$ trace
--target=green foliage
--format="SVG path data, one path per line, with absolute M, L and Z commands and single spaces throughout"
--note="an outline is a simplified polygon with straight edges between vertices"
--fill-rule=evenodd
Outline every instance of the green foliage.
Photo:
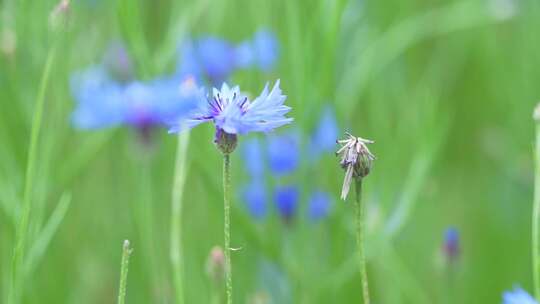
M 69 74 L 99 61 L 110 41 L 123 39 L 135 61 L 139 78 L 146 79 L 175 70 L 176 43 L 187 35 L 214 34 L 239 42 L 263 25 L 276 30 L 281 44 L 279 67 L 269 76 L 252 70 L 234 74 L 232 81 L 255 94 L 266 82 L 280 78 L 295 125 L 289 127 L 311 132 L 323 104 L 335 105 L 341 128 L 377 142 L 369 148 L 378 158 L 363 185 L 367 229 L 365 239 L 370 291 L 373 303 L 500 303 L 501 292 L 517 283 L 531 292 L 530 219 L 533 183 L 532 176 L 533 106 L 540 98 L 540 6 L 536 0 L 429 1 L 289 0 L 108 1 L 98 0 L 72 1 L 68 25 L 60 39 L 49 31 L 49 15 L 57 4 L 56 0 L 24 1 L 0 0 L 0 302 L 5 303 L 12 283 L 21 288 L 22 303 L 114 303 L 118 290 L 119 243 L 128 238 L 134 248 L 129 267 L 128 303 L 172 303 L 178 296 L 173 271 L 182 266 L 184 303 L 210 303 L 213 286 L 204 269 L 211 247 L 223 243 L 223 213 L 221 179 L 221 156 L 212 143 L 213 133 L 210 125 L 193 130 L 174 183 L 177 137 L 158 130 L 152 147 L 142 146 L 128 128 L 90 132 L 74 130 L 69 119 L 74 104 L 69 89 Z M 246 303 L 255 298 L 271 298 L 276 303 L 347 303 L 360 302 L 360 277 L 356 267 L 354 212 L 352 203 L 338 201 L 343 172 L 333 155 L 327 155 L 316 166 L 305 169 L 296 176 L 303 186 L 320 185 L 336 194 L 330 217 L 315 225 L 302 216 L 287 226 L 275 214 L 261 223 L 251 220 L 235 193 L 232 200 L 231 241 L 234 272 L 234 303 Z M 451 270 L 444 266 L 440 254 L 443 231 L 449 224 L 458 227 L 462 236 L 462 256 Z M 171 214 L 181 214 L 181 264 L 171 263 Z M 241 157 L 237 151 L 231 154 L 233 190 L 242 183 Z M 24 277 L 20 285 L 11 278 L 13 252 L 19 240 L 19 260 L 15 260 L 16 272 Z M 184 190 L 174 201 L 181 200 L 181 211 L 171 208 L 173 185 L 181 184 Z

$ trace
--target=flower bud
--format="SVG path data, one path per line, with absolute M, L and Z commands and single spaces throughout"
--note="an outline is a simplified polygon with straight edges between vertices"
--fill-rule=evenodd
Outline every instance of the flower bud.
M 451 227 L 446 230 L 442 250 L 446 260 L 449 262 L 452 262 L 458 259 L 460 254 L 460 239 L 459 232 L 455 227 Z
M 60 0 L 60 1 L 55 8 L 54 8 L 49 17 L 49 24 L 52 31 L 57 31 L 67 26 L 68 16 L 70 12 L 70 1 L 68 0 Z
M 214 246 L 211 250 L 207 260 L 206 267 L 207 274 L 212 281 L 217 284 L 221 284 L 224 280 L 225 276 L 225 256 L 224 252 L 222 248 L 218 246 Z
M 221 128 L 217 128 L 216 130 L 215 139 L 214 141 L 220 151 L 224 154 L 228 154 L 232 153 L 235 149 L 237 145 L 238 140 L 237 139 L 237 135 L 235 134 L 231 134 L 226 132 L 222 129 Z

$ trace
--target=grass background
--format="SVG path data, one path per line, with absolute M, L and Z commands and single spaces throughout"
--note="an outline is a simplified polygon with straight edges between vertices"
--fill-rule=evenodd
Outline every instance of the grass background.
M 58 48 L 45 95 L 45 105 L 30 200 L 31 208 L 22 303 L 113 303 L 116 299 L 122 241 L 130 238 L 134 247 L 128 280 L 127 303 L 174 303 L 174 289 L 168 256 L 171 189 L 173 180 L 176 137 L 158 130 L 152 147 L 140 146 L 134 133 L 126 128 L 88 132 L 74 131 L 68 119 L 74 105 L 69 90 L 69 74 L 98 62 L 110 41 L 123 39 L 136 63 L 139 78 L 147 79 L 174 70 L 177 42 L 186 35 L 215 34 L 239 42 L 263 25 L 275 30 L 282 46 L 279 65 L 271 75 L 249 70 L 233 74 L 232 81 L 248 91 L 259 92 L 265 82 L 280 78 L 295 120 L 295 128 L 310 133 L 324 104 L 334 105 L 342 129 L 377 141 L 372 150 L 379 158 L 364 187 L 368 205 L 368 269 L 375 303 L 499 303 L 502 291 L 518 284 L 531 291 L 530 228 L 532 193 L 532 109 L 540 97 L 540 4 L 535 0 L 433 1 L 274 0 L 130 1 L 73 1 L 66 32 L 52 35 L 48 18 L 57 1 L 1 1 L 0 81 L 0 302 L 6 301 L 16 227 L 21 214 L 32 118 L 46 58 L 55 38 Z M 233 254 L 235 303 L 253 303 L 250 299 L 255 293 L 271 293 L 272 303 L 348 303 L 360 301 L 359 277 L 355 267 L 352 204 L 338 201 L 342 172 L 332 154 L 314 166 L 306 162 L 294 177 L 307 193 L 313 183 L 335 194 L 331 217 L 315 225 L 300 217 L 287 227 L 274 215 L 260 224 L 251 220 L 237 198 L 233 203 L 232 245 L 243 248 Z M 213 286 L 204 269 L 211 247 L 222 242 L 221 158 L 212 143 L 213 127 L 205 126 L 193 130 L 187 156 L 188 168 L 183 210 L 184 278 L 186 303 L 209 303 Z M 443 265 L 440 253 L 443 232 L 449 225 L 460 229 L 462 240 L 462 256 L 450 270 Z M 246 178 L 241 171 L 241 157 L 233 154 L 233 186 L 239 186 Z M 152 224 L 152 231 L 140 232 L 143 222 Z

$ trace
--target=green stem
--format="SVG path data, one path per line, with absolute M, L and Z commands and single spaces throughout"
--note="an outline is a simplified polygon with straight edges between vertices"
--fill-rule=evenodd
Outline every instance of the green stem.
M 369 304 L 370 302 L 369 291 L 367 274 L 366 267 L 366 263 L 364 243 L 364 207 L 361 200 L 362 186 L 362 180 L 357 178 L 356 183 L 356 200 L 355 209 L 356 231 L 357 246 L 360 272 L 362 282 L 362 286 L 363 304 Z
M 230 164 L 230 154 L 224 154 L 223 172 L 223 176 L 224 210 L 224 244 L 225 262 L 226 284 L 227 304 L 232 304 L 232 267 L 230 254 L 231 250 L 230 241 L 230 189 L 231 185 Z
M 126 291 L 127 281 L 128 270 L 129 262 L 129 258 L 132 252 L 132 249 L 130 249 L 130 242 L 127 240 L 125 240 L 123 246 L 123 251 L 121 263 L 120 281 L 119 286 L 118 300 L 118 304 L 124 304 L 125 302 Z
M 41 128 L 46 91 L 48 84 L 52 66 L 55 59 L 56 51 L 56 45 L 53 45 L 49 50 L 41 79 L 39 90 L 36 101 L 36 106 L 34 112 L 32 124 L 25 180 L 25 185 L 23 195 L 23 202 L 22 211 L 16 234 L 16 244 L 14 249 L 11 267 L 11 280 L 8 292 L 8 303 L 13 304 L 18 303 L 20 299 L 21 285 L 21 265 L 24 259 L 26 241 L 27 237 L 31 208 L 31 202 L 36 161 L 38 140 Z
M 535 181 L 534 198 L 532 218 L 532 254 L 533 272 L 534 294 L 536 299 L 540 299 L 540 253 L 539 240 L 540 218 L 540 122 L 537 121 L 536 128 L 536 137 L 535 160 Z
M 176 156 L 174 182 L 172 193 L 170 247 L 170 258 L 173 270 L 173 279 L 175 288 L 176 304 L 184 304 L 183 279 L 183 269 L 181 236 L 182 210 L 182 199 L 184 191 L 185 181 L 187 170 L 186 160 L 187 150 L 189 143 L 189 132 L 180 132 L 178 138 L 178 143 Z

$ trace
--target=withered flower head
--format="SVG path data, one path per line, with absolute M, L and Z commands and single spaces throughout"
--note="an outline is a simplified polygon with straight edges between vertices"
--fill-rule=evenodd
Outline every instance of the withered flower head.
M 353 179 L 358 180 L 368 175 L 372 166 L 372 162 L 377 158 L 368 150 L 367 144 L 372 144 L 374 141 L 353 136 L 353 135 L 347 132 L 346 134 L 347 138 L 336 142 L 341 145 L 340 149 L 335 153 L 341 157 L 340 163 L 341 167 L 346 171 L 342 189 L 341 198 L 345 200 L 349 192 L 351 183 Z

